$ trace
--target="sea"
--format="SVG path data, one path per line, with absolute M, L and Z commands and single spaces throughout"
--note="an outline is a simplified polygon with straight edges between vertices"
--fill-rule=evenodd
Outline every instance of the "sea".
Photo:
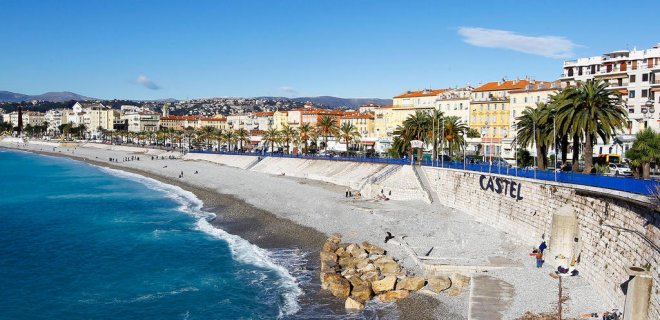
M 214 214 L 202 211 L 202 202 L 192 194 L 179 188 L 137 175 L 91 165 L 68 159 L 0 149 L 0 319 L 263 319 L 296 318 L 300 310 L 301 282 L 310 276 L 303 271 L 291 271 L 296 264 L 292 259 L 300 254 L 286 254 L 264 250 L 239 237 L 212 226 L 209 222 Z

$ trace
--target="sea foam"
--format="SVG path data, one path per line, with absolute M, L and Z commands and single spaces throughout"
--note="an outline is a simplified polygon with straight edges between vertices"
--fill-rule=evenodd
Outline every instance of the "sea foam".
M 178 210 L 197 218 L 196 229 L 216 238 L 224 241 L 228 244 L 234 260 L 274 271 L 279 275 L 278 285 L 286 291 L 282 294 L 283 304 L 278 312 L 280 317 L 296 314 L 300 309 L 298 299 L 303 293 L 296 278 L 284 267 L 276 262 L 282 260 L 282 255 L 289 257 L 299 257 L 299 254 L 274 253 L 259 247 L 240 237 L 213 226 L 209 223 L 209 219 L 215 218 L 215 214 L 202 210 L 203 202 L 192 193 L 177 186 L 171 185 L 140 175 L 119 170 L 101 167 L 102 170 L 110 174 L 138 182 L 153 190 L 159 191 L 180 204 Z M 289 263 L 289 261 L 281 261 L 281 263 Z

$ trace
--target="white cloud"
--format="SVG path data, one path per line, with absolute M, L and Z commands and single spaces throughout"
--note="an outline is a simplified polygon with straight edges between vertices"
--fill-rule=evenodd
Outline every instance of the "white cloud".
M 280 92 L 282 92 L 285 96 L 290 97 L 295 97 L 299 95 L 299 93 L 295 88 L 288 86 L 283 86 L 279 88 Z
M 460 27 L 457 32 L 463 37 L 463 41 L 467 43 L 475 46 L 491 48 L 502 48 L 552 58 L 566 58 L 574 56 L 573 49 L 578 46 L 567 38 L 559 36 L 532 36 L 522 35 L 511 31 L 471 27 Z
M 147 88 L 151 90 L 157 90 L 161 89 L 161 87 L 149 79 L 145 76 L 143 75 L 141 75 L 134 81 L 138 84 Z

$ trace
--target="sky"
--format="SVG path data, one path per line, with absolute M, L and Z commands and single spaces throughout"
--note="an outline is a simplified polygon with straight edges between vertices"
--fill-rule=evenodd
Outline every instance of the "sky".
M 50 91 L 69 91 L 100 99 L 179 99 L 230 96 L 321 96 L 389 98 L 409 90 L 462 86 L 527 76 L 540 80 L 556 80 L 561 73 L 563 61 L 628 48 L 649 49 L 660 41 L 660 25 L 655 18 L 631 15 L 625 12 L 660 12 L 660 1 L 635 1 L 625 5 L 618 1 L 386 1 L 355 0 L 319 1 L 314 0 L 230 1 L 182 1 L 101 0 L 67 1 L 0 0 L 0 89 L 25 94 L 39 94 Z

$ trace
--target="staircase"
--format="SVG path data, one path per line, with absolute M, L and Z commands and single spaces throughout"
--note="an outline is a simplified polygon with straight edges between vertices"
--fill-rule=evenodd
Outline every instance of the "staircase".
M 422 167 L 417 165 L 413 165 L 413 169 L 422 188 L 427 195 L 431 203 L 438 202 L 439 202 L 439 199 L 436 192 L 435 192 L 431 186 L 427 176 L 425 172 L 422 168 Z

